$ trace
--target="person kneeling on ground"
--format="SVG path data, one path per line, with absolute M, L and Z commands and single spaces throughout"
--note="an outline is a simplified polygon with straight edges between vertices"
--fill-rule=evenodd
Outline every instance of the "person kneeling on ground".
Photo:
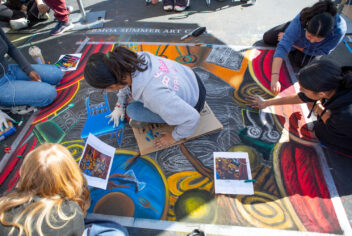
M 121 90 L 117 94 L 118 100 L 114 110 L 110 115 L 116 127 L 120 119 L 124 117 L 127 98 L 131 93 L 134 100 L 127 105 L 127 114 L 131 119 L 129 124 L 133 127 L 140 127 L 144 124 L 139 122 L 162 123 L 166 123 L 169 125 L 176 126 L 172 133 L 163 133 L 163 136 L 155 141 L 155 146 L 159 148 L 168 146 L 184 138 L 191 136 L 195 131 L 198 125 L 200 117 L 199 113 L 203 108 L 205 101 L 206 91 L 201 79 L 190 68 L 171 60 L 156 56 L 148 52 L 143 52 L 135 53 L 123 47 L 116 47 L 113 51 L 106 54 L 102 53 L 96 53 L 90 56 L 84 70 L 84 75 L 87 82 L 93 87 L 113 91 Z
M 24 159 L 20 171 L 20 177 L 15 189 L 7 193 L 0 198 L 0 235 L 73 235 L 82 236 L 84 229 L 84 216 L 90 205 L 90 198 L 86 180 L 77 164 L 69 151 L 63 145 L 47 143 L 38 147 L 29 153 Z
M 317 56 L 330 54 L 342 40 L 347 30 L 347 26 L 345 21 L 338 13 L 334 2 L 324 0 L 318 2 L 311 7 L 304 8 L 292 21 L 275 27 L 266 32 L 263 36 L 264 42 L 269 45 L 277 46 L 273 58 L 271 73 L 271 91 L 276 95 L 281 91 L 281 85 L 279 81 L 280 69 L 284 58 L 289 54 L 289 57 L 295 66 L 301 68 L 305 66 Z
M 251 102 L 252 106 L 259 109 L 263 109 L 272 105 L 297 104 L 306 102 L 317 117 L 317 121 L 314 121 L 314 131 L 316 136 L 322 144 L 332 150 L 345 155 L 352 156 L 352 78 L 352 68 L 342 68 L 328 60 L 320 60 L 312 63 L 302 68 L 298 74 L 298 79 L 300 87 L 300 93 L 279 98 L 275 98 L 264 101 L 257 97 L 252 97 Z
M 43 107 L 48 105 L 53 102 L 57 94 L 55 86 L 61 81 L 63 74 L 61 70 L 55 65 L 43 65 L 39 64 L 31 65 L 21 53 L 10 41 L 1 28 L 0 30 L 0 98 L 0 106 L 4 106 L 6 107 L 28 105 L 28 106 Z M 19 64 L 10 64 L 9 66 L 5 55 L 6 53 Z

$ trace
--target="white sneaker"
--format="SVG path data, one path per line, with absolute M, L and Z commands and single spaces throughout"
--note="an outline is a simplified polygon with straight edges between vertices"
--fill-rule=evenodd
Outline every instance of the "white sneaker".
M 180 12 L 184 11 L 187 7 L 188 6 L 180 6 L 176 5 L 174 8 L 175 11 Z
M 28 23 L 29 23 L 27 19 L 25 18 L 21 18 L 14 20 L 10 20 L 9 22 L 11 27 L 13 30 L 17 30 L 22 29 L 28 27 Z
M 174 10 L 178 12 L 182 12 L 183 11 L 190 6 L 190 0 L 184 0 L 187 2 L 182 1 L 178 1 L 176 0 L 175 3 L 175 5 Z
M 173 9 L 173 5 L 165 5 L 164 7 L 163 5 L 163 10 L 166 11 L 172 11 Z

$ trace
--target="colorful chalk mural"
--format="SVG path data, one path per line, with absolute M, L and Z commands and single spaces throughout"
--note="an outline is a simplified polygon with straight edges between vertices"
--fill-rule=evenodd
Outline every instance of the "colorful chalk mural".
M 103 141 L 117 148 L 110 174 L 107 190 L 90 188 L 92 202 L 89 212 L 148 219 L 203 223 L 218 225 L 228 225 L 342 234 L 342 233 L 318 159 L 318 153 L 313 146 L 315 140 L 309 131 L 301 106 L 297 105 L 281 106 L 261 111 L 250 108 L 247 102 L 248 96 L 259 95 L 265 98 L 270 98 L 270 72 L 273 50 L 253 48 L 239 49 L 223 46 L 128 43 L 123 45 L 134 51 L 147 51 L 189 66 L 197 73 L 204 83 L 207 90 L 206 101 L 224 127 L 222 130 L 185 143 L 184 147 L 191 153 L 193 160 L 185 156 L 179 146 L 173 147 L 133 159 L 138 149 L 132 130 L 127 123 L 117 129 L 105 129 L 99 136 Z M 18 178 L 18 170 L 23 160 L 16 155 L 24 155 L 44 140 L 56 141 L 66 146 L 78 161 L 85 145 L 81 132 L 90 119 L 86 110 L 105 102 L 105 112 L 115 104 L 117 98 L 114 93 L 103 94 L 99 91 L 89 87 L 83 79 L 83 69 L 89 55 L 96 52 L 108 52 L 120 43 L 95 41 L 91 40 L 82 50 L 82 58 L 77 70 L 67 72 L 61 84 L 57 87 L 58 95 L 54 103 L 41 111 L 26 134 L 0 177 L 0 192 L 13 188 Z M 248 151 L 255 190 L 255 195 L 213 195 L 213 155 L 214 151 Z M 280 73 L 282 88 L 281 95 L 295 93 L 295 88 L 287 66 L 283 66 Z

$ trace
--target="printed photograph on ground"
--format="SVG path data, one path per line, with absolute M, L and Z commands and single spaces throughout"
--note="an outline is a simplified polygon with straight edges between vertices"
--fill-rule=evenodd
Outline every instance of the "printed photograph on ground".
M 217 157 L 216 160 L 216 178 L 219 179 L 241 180 L 247 180 L 248 178 L 246 163 L 246 159 L 242 158 L 227 158 Z

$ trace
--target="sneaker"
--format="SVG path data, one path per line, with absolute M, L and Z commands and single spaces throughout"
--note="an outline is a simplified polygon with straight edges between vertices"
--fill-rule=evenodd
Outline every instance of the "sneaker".
M 135 120 L 130 119 L 129 124 L 132 128 L 141 128 L 145 127 L 148 123 L 148 122 L 135 121 Z
M 172 11 L 174 7 L 174 0 L 164 0 L 162 1 L 163 3 L 163 10 L 166 11 Z
M 73 28 L 73 24 L 70 22 L 66 22 L 66 23 L 59 21 L 55 27 L 51 30 L 50 34 L 54 36 L 57 35 L 59 35 L 72 28 Z
M 181 12 L 183 11 L 188 7 L 184 6 L 180 6 L 176 5 L 174 10 L 178 12 Z
M 182 12 L 183 11 L 190 6 L 190 0 L 175 0 L 175 5 L 174 10 L 178 12 Z
M 30 112 L 36 112 L 37 110 L 37 108 L 33 106 L 21 105 L 20 106 L 6 107 L 0 106 L 0 110 L 7 110 L 11 112 L 13 114 L 25 115 L 26 114 Z
M 11 27 L 13 30 L 17 30 L 25 28 L 27 28 L 29 23 L 27 19 L 25 18 L 21 18 L 14 20 L 10 20 L 9 22 Z
M 173 10 L 173 6 L 171 5 L 165 5 L 164 7 L 163 5 L 163 10 L 166 11 L 172 11 Z

